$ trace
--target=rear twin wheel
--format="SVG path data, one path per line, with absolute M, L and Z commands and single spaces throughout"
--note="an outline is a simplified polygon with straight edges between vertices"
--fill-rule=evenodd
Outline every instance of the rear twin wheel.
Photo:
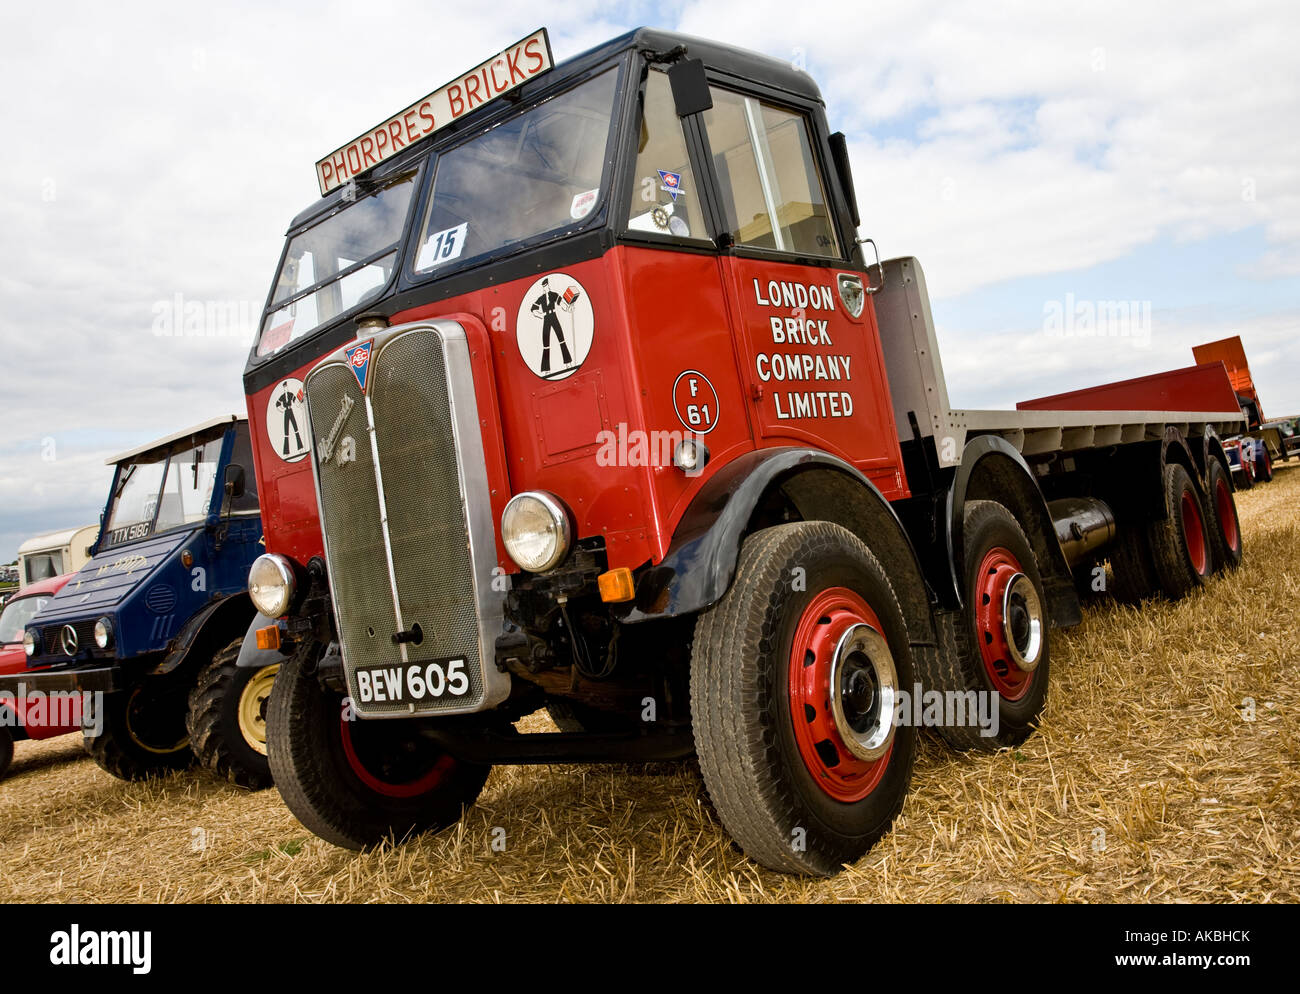
M 905 622 L 885 569 L 861 541 L 840 526 L 822 522 L 799 522 L 762 530 L 745 541 L 734 582 L 726 595 L 697 622 L 691 660 L 691 705 L 696 746 L 705 785 L 724 826 L 749 857 L 776 871 L 828 875 L 859 858 L 885 833 L 900 810 L 910 782 L 915 750 L 915 729 L 893 721 L 900 690 L 913 688 L 913 667 Z
M 1115 598 L 1131 604 L 1159 593 L 1177 601 L 1201 587 L 1213 572 L 1236 568 L 1242 560 L 1241 531 L 1228 471 L 1220 460 L 1211 458 L 1206 476 L 1208 496 L 1202 495 L 1184 466 L 1172 463 L 1165 466 L 1162 479 L 1167 518 L 1146 523 L 1133 521 L 1123 524 L 1111 551 Z
M 1189 473 L 1182 465 L 1171 463 L 1164 468 L 1163 485 L 1167 517 L 1150 523 L 1147 533 L 1155 574 L 1164 593 L 1171 599 L 1181 599 L 1202 586 L 1211 573 L 1213 566 L 1211 535 L 1202 501 Z

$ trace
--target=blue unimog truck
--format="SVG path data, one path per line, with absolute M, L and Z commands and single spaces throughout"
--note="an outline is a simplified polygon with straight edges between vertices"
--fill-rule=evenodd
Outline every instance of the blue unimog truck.
M 116 468 L 92 559 L 29 623 L 23 637 L 30 667 L 43 669 L 1 678 L 0 687 L 20 695 L 40 690 L 84 693 L 83 730 L 88 751 L 104 770 L 132 781 L 198 762 L 238 785 L 254 790 L 271 784 L 265 741 L 265 705 L 278 666 L 237 668 L 240 647 L 255 613 L 246 590 L 249 566 L 261 550 L 262 530 L 247 419 L 227 414 L 109 459 Z

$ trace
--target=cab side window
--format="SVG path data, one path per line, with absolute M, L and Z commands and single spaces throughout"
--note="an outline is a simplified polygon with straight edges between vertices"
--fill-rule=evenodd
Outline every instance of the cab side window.
M 812 150 L 807 122 L 802 115 L 735 92 L 713 87 L 713 108 L 704 113 L 703 119 L 719 183 L 722 206 L 729 231 L 739 245 L 828 258 L 842 257 Z
M 708 239 L 694 175 L 690 163 L 681 121 L 676 112 L 667 74 L 653 69 L 647 75 L 628 225 L 628 230 L 685 238 Z

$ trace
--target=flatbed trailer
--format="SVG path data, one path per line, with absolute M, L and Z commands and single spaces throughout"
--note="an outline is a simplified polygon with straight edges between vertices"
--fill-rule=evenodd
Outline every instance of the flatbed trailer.
M 1242 420 L 1225 373 L 1176 371 L 999 411 L 967 411 L 950 405 L 922 271 L 914 258 L 867 262 L 844 135 L 830 134 L 817 85 L 787 63 L 698 39 L 641 28 L 554 67 L 541 30 L 318 162 L 322 199 L 294 219 L 245 376 L 267 550 L 251 567 L 248 591 L 259 611 L 238 664 L 280 667 L 266 717 L 272 772 L 287 806 L 316 834 L 356 849 L 454 823 L 496 764 L 681 760 L 695 754 L 720 819 L 751 858 L 780 871 L 829 874 L 859 857 L 888 830 L 908 791 L 919 727 L 933 727 L 953 748 L 994 750 L 1021 742 L 1040 722 L 1050 681 L 1051 629 L 1081 621 L 1080 592 L 1182 597 L 1241 560 L 1241 536 L 1220 434 Z M 559 732 L 519 734 L 513 722 L 546 708 Z

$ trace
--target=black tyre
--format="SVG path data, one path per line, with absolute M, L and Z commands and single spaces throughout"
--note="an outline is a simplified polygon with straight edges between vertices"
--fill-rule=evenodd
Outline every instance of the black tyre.
M 1258 454 L 1255 461 L 1255 478 L 1262 483 L 1272 482 L 1273 476 L 1272 461 L 1265 445 L 1261 442 L 1258 446 Z
M 191 747 L 200 765 L 220 777 L 248 790 L 259 790 L 270 786 L 272 781 L 267 753 L 265 724 L 267 703 L 279 664 L 258 668 L 238 668 L 236 664 L 243 641 L 242 637 L 233 641 L 201 671 L 189 695 L 186 721 Z
M 415 721 L 404 719 L 361 719 L 353 717 L 343 695 L 323 688 L 315 676 L 313 655 L 304 649 L 282 665 L 273 686 L 267 714 L 267 739 L 271 773 L 284 802 L 304 826 L 320 837 L 343 848 L 360 850 L 454 824 L 480 793 L 491 767 L 457 761 L 420 734 Z
M 1159 594 L 1160 588 L 1147 538 L 1147 529 L 1145 523 L 1133 522 L 1120 522 L 1116 536 L 1110 548 L 1110 558 L 1112 574 L 1110 590 L 1117 601 L 1128 604 L 1134 604 Z
M 177 681 L 161 678 L 146 680 L 136 687 L 104 695 L 97 706 L 93 705 L 83 715 L 83 735 L 86 749 L 100 767 L 120 780 L 137 781 L 188 768 L 194 760 L 185 726 L 185 688 Z
M 1228 471 L 1220 460 L 1211 457 L 1207 477 L 1207 487 L 1206 514 L 1209 524 L 1215 571 L 1220 572 L 1235 569 L 1240 565 L 1243 550 L 1240 525 Z
M 0 726 L 0 779 L 4 778 L 11 765 L 14 753 L 14 738 L 7 727 Z
M 886 571 L 866 546 L 843 527 L 823 522 L 798 522 L 758 531 L 745 542 L 731 590 L 697 622 L 691 658 L 691 701 L 695 741 L 702 775 L 712 803 L 728 832 L 750 858 L 776 871 L 829 875 L 861 857 L 886 832 L 900 810 L 909 787 L 915 755 L 916 730 L 909 725 L 895 727 L 893 712 L 898 689 L 913 687 L 913 664 L 906 625 Z
M 1162 590 L 1172 600 L 1181 599 L 1202 586 L 1212 570 L 1211 539 L 1202 500 L 1187 470 L 1179 464 L 1171 463 L 1164 468 L 1163 483 L 1167 518 L 1149 523 L 1148 540 L 1156 573 Z
M 1047 698 L 1050 669 L 1048 606 L 1035 554 L 1019 524 L 1009 510 L 997 501 L 967 501 L 963 517 L 965 606 L 960 615 L 949 615 L 955 652 L 947 655 L 947 667 L 926 688 L 940 691 L 996 695 L 997 724 L 983 729 L 967 709 L 967 721 L 942 724 L 937 730 L 952 748 L 992 751 L 1022 742 L 1036 728 Z M 990 717 L 993 701 L 982 709 Z

